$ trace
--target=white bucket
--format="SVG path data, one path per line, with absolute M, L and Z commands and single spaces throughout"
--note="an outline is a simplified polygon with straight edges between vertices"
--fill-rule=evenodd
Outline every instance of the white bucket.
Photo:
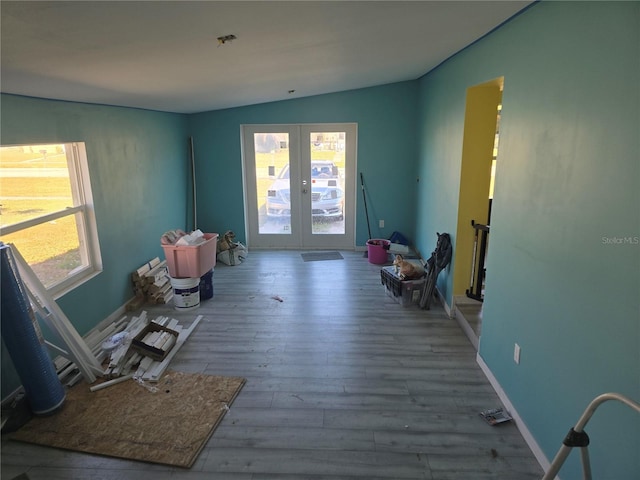
M 170 277 L 171 284 L 174 290 L 174 306 L 176 310 L 183 311 L 192 310 L 199 307 L 200 303 L 200 294 L 199 290 L 200 278 L 176 278 Z

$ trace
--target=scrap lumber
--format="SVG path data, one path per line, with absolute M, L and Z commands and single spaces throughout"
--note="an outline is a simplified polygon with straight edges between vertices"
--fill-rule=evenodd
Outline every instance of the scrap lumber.
M 110 382 L 114 380 L 131 378 L 141 381 L 157 382 L 164 373 L 172 359 L 194 330 L 202 318 L 202 314 L 198 316 L 187 329 L 180 325 L 178 320 L 164 316 L 155 317 L 151 322 L 175 331 L 179 335 L 171 334 L 167 335 L 165 331 L 151 332 L 144 337 L 148 344 L 168 352 L 162 361 L 157 361 L 141 352 L 131 349 L 131 341 L 150 323 L 147 317 L 147 312 L 143 311 L 139 317 L 134 317 L 128 321 L 120 320 L 115 328 L 105 327 L 102 331 L 127 332 L 127 340 L 107 354 L 103 350 L 97 354 L 109 362 L 103 372 L 103 376 L 109 380 L 96 386 L 96 390 L 115 384 Z M 92 338 L 97 339 L 102 337 L 96 333 Z M 100 349 L 102 343 L 96 348 Z
M 203 316 L 199 314 L 188 329 L 180 328 L 178 338 L 175 345 L 162 362 L 154 361 L 142 375 L 141 378 L 151 382 L 157 382 L 168 367 L 173 357 L 186 341 L 200 322 Z M 176 326 L 176 331 L 178 331 L 178 326 Z
M 134 281 L 141 278 L 152 269 L 159 265 L 161 262 L 159 258 L 155 256 L 155 258 L 146 263 L 140 267 L 132 274 Z
M 126 304 L 125 309 L 127 311 L 135 311 L 141 308 L 146 302 L 146 300 L 144 296 L 140 294 L 136 294 L 136 296 Z
M 135 357 L 133 353 L 129 351 L 131 340 L 143 330 L 148 324 L 147 314 L 144 310 L 139 317 L 133 317 L 128 323 L 123 331 L 127 333 L 127 339 L 120 345 L 111 352 L 108 367 L 104 370 L 104 375 L 110 377 L 119 376 L 123 369 L 129 368 L 130 369 L 134 361 L 130 357 Z M 137 358 L 138 361 L 142 358 Z
M 132 273 L 133 289 L 136 297 L 132 302 L 137 304 L 141 302 L 153 304 L 166 304 L 173 298 L 173 290 L 171 286 L 166 260 L 161 261 L 157 256 Z
M 129 374 L 129 375 L 122 376 L 115 379 L 104 382 L 94 386 L 90 387 L 90 391 L 93 392 L 122 382 L 130 379 L 133 378 L 133 374 Z

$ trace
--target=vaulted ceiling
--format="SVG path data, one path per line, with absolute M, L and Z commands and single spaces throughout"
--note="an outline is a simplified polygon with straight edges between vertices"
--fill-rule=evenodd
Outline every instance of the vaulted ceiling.
M 489 32 L 529 5 L 530 1 L 113 1 L 1 1 L 1 58 L 0 83 L 2 92 L 37 97 L 131 107 L 170 112 L 192 113 L 360 88 L 416 79 Z M 235 35 L 233 40 L 217 40 L 228 35 Z

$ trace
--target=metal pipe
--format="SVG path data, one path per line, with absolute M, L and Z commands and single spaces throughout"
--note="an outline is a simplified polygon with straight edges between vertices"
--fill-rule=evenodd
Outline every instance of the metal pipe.
M 193 226 L 193 230 L 197 230 L 197 214 L 196 191 L 196 184 L 195 161 L 194 154 L 193 137 L 189 137 L 190 153 L 190 159 L 191 175 L 192 191 L 193 213 L 193 220 L 194 224 Z

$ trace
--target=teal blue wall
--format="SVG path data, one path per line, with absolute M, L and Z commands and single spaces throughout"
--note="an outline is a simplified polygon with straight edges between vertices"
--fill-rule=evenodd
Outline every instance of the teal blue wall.
M 2 95 L 2 144 L 15 144 L 84 141 L 86 145 L 104 267 L 100 275 L 59 299 L 58 303 L 80 333 L 84 334 L 131 298 L 130 272 L 153 256 L 163 256 L 158 237 L 168 229 L 192 227 L 191 202 L 188 138 L 193 137 L 197 177 L 198 227 L 205 231 L 221 232 L 231 228 L 242 236 L 244 226 L 240 124 L 358 122 L 358 171 L 364 173 L 373 235 L 387 237 L 395 229 L 412 237 L 415 212 L 415 185 L 417 104 L 416 99 L 418 84 L 414 81 L 347 92 L 186 116 L 122 108 L 53 101 L 7 95 Z M 2 395 L 6 395 L 20 385 L 4 348 L 2 354 Z M 368 237 L 364 209 L 358 196 L 357 244 L 364 245 Z M 387 229 L 377 229 L 378 218 L 386 219 Z
M 2 94 L 1 99 L 1 137 L 2 145 L 85 141 L 104 270 L 99 275 L 60 298 L 57 302 L 79 332 L 84 334 L 130 299 L 133 295 L 130 277 L 132 271 L 151 258 L 164 255 L 160 246 L 160 236 L 165 230 L 185 227 L 188 163 L 186 116 L 122 108 L 43 100 Z M 15 375 L 3 349 L 2 360 L 2 397 L 18 386 Z
M 419 210 L 417 221 L 418 243 L 424 252 L 433 246 L 432 231 L 455 231 L 465 96 L 466 88 L 504 75 L 503 113 L 491 231 L 480 353 L 547 457 L 552 459 L 563 438 L 593 397 L 612 390 L 640 400 L 640 119 L 640 2 L 541 2 L 421 79 L 420 171 Z M 640 415 L 618 405 L 605 404 L 588 425 L 594 479 L 632 479 L 640 472 Z M 577 451 L 561 473 L 564 480 L 581 478 Z M 452 279 L 443 273 L 441 283 L 450 304 Z M 516 341 L 522 348 L 520 366 L 513 363 L 513 351 Z
M 240 128 L 241 124 L 279 124 L 356 122 L 358 127 L 357 171 L 364 174 L 372 238 L 388 238 L 395 229 L 413 240 L 414 232 L 417 150 L 416 135 L 418 82 L 412 81 L 364 89 L 204 113 L 190 116 L 190 133 L 193 137 L 196 162 L 197 180 L 198 227 L 207 231 L 222 232 L 231 229 L 242 238 L 244 234 L 244 218 Z M 364 246 L 368 237 L 367 227 L 360 186 L 358 182 L 356 234 L 356 245 Z M 378 219 L 385 219 L 385 229 L 378 228 Z
M 640 400 L 640 246 L 634 242 L 640 234 L 639 58 L 640 4 L 636 2 L 541 2 L 418 81 L 187 116 L 2 96 L 2 143 L 86 141 L 105 272 L 59 300 L 62 308 L 82 334 L 125 302 L 130 294 L 129 275 L 133 266 L 161 253 L 157 239 L 164 230 L 185 225 L 188 193 L 187 136 L 194 138 L 198 194 L 198 226 L 204 230 L 244 232 L 240 135 L 240 124 L 358 122 L 358 171 L 364 173 L 373 236 L 385 237 L 397 229 L 415 240 L 424 257 L 435 248 L 435 232 L 455 233 L 466 88 L 504 75 L 504 105 L 480 353 L 548 458 L 552 458 L 567 430 L 594 396 L 605 391 L 618 391 Z M 616 405 L 605 405 L 589 425 L 594 478 L 627 479 L 639 471 L 639 417 Z M 363 205 L 358 194 L 356 245 L 363 245 L 368 237 Z M 580 478 L 575 453 L 561 475 L 564 480 Z M 451 275 L 442 273 L 439 286 L 451 304 Z M 519 367 L 511 359 L 515 341 L 523 347 Z M 386 230 L 376 228 L 380 217 L 386 220 Z M 6 365 L 3 351 L 3 394 L 5 390 Z M 632 239 L 630 243 L 613 244 L 616 238 Z

